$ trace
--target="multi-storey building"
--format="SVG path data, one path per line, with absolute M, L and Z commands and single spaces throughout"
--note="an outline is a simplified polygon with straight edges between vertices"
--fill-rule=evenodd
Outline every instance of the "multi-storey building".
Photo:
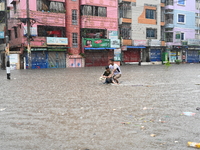
M 119 24 L 120 36 L 122 40 L 123 61 L 126 63 L 150 62 L 150 61 L 154 62 L 156 61 L 161 62 L 161 52 L 165 50 L 164 33 L 164 5 L 165 7 L 164 1 L 160 0 L 151 0 L 147 1 L 143 0 L 119 0 Z
M 27 12 L 26 1 L 14 0 L 8 0 L 9 15 L 8 16 L 9 20 L 8 21 L 8 28 L 11 59 L 11 66 L 19 68 L 33 68 L 31 69 L 40 68 L 66 68 L 66 52 L 68 43 L 67 41 L 65 29 L 65 0 L 51 0 L 53 1 L 45 0 L 33 0 L 29 1 L 29 19 L 27 16 Z M 31 25 L 30 28 L 30 36 L 28 36 L 27 27 L 27 23 L 29 20 Z M 30 40 L 30 57 L 28 57 L 29 50 L 28 45 L 28 37 Z
M 199 39 L 199 34 L 200 28 L 199 24 L 200 24 L 199 18 L 200 14 L 200 1 L 198 0 L 192 0 L 188 1 L 184 0 L 180 0 L 176 1 L 172 0 L 166 0 L 165 15 L 166 22 L 165 31 L 166 42 L 169 52 L 169 58 L 170 62 L 175 62 L 175 60 L 179 60 L 191 63 L 191 62 L 195 63 L 199 62 Z
M 118 15 L 117 11 L 118 7 L 118 2 L 115 0 L 81 0 L 81 5 L 80 9 L 81 15 L 81 31 L 82 49 L 82 53 L 84 53 L 85 61 L 85 66 L 104 66 L 108 65 L 108 61 L 109 59 L 114 57 L 114 49 L 116 48 L 120 48 L 120 42 L 118 39 Z M 120 52 L 118 51 L 119 53 L 115 55 L 115 59 L 120 61 L 117 56 Z

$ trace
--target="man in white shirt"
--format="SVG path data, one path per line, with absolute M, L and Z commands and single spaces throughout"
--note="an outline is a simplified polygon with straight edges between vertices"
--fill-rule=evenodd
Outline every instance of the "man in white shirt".
M 115 82 L 119 83 L 118 80 L 121 76 L 121 71 L 120 67 L 116 64 L 114 64 L 114 59 L 110 59 L 109 62 L 110 65 L 109 66 L 110 70 L 111 68 L 112 73 L 111 73 Z

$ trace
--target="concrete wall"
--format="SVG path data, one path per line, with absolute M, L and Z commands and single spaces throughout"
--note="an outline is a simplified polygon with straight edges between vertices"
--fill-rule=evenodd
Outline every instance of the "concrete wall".
M 132 39 L 135 40 L 146 40 L 146 28 L 153 28 L 157 29 L 157 39 L 160 40 L 161 36 L 160 34 L 161 30 L 161 5 L 160 0 L 151 0 L 147 1 L 143 0 L 137 0 L 136 5 L 137 6 L 132 6 Z M 157 15 L 156 18 L 158 19 L 146 19 L 145 16 L 145 10 L 148 9 L 152 9 L 157 11 Z M 144 6 L 144 4 L 149 4 L 156 5 L 156 7 L 148 6 Z
M 115 0 L 82 0 L 81 3 L 81 5 L 88 5 L 97 6 L 106 7 L 107 9 L 107 17 L 89 16 L 82 16 L 81 19 L 81 28 L 90 28 L 99 29 L 116 30 L 114 31 L 118 30 L 118 2 Z

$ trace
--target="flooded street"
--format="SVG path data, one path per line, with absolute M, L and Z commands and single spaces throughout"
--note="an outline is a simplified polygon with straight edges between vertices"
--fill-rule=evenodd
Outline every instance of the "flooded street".
M 172 65 L 168 69 L 163 65 L 147 66 L 129 65 L 121 66 L 122 74 L 119 85 L 104 85 L 99 79 L 100 75 L 104 72 L 104 67 L 71 68 L 61 69 L 21 70 L 15 70 L 11 71 L 11 80 L 6 80 L 6 70 L 0 70 L 0 140 L 1 150 L 189 150 L 194 148 L 187 147 L 187 141 L 200 142 L 199 136 L 200 130 L 200 111 L 195 109 L 200 106 L 200 64 L 185 64 L 183 65 Z M 190 112 L 197 113 L 190 116 L 183 115 L 183 112 Z

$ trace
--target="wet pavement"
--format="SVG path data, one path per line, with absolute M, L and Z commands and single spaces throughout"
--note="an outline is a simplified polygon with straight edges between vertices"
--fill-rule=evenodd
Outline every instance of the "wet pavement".
M 189 150 L 194 148 L 187 147 L 187 141 L 200 142 L 199 136 L 200 130 L 200 111 L 195 109 L 200 106 L 200 64 L 185 64 L 183 65 L 173 65 L 167 69 L 164 65 L 146 66 L 129 65 L 121 66 L 122 74 L 119 85 L 105 85 L 99 80 L 100 74 L 104 72 L 104 67 L 73 68 L 59 69 L 29 70 L 15 70 L 11 71 L 11 80 L 6 80 L 6 70 L 0 70 L 0 149 L 3 150 Z M 192 116 L 183 115 L 183 112 L 193 112 Z

